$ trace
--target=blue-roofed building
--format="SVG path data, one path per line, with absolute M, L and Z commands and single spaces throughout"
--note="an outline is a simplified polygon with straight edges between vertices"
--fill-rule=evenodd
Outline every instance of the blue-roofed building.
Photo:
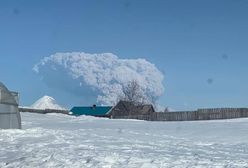
M 95 105 L 91 106 L 79 106 L 73 107 L 70 111 L 73 113 L 71 114 L 77 116 L 82 115 L 86 115 L 100 117 L 109 117 L 108 113 L 111 111 L 112 107 L 113 106 L 98 106 Z

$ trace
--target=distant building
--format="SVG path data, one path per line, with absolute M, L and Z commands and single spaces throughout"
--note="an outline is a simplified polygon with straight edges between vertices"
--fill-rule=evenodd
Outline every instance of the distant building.
M 118 118 L 122 116 L 129 116 L 146 115 L 150 115 L 155 112 L 153 106 L 148 104 L 149 105 L 135 105 L 131 102 L 127 101 L 119 101 L 116 106 L 112 107 L 113 106 L 95 106 L 97 105 L 89 106 L 82 106 L 74 107 L 70 110 L 72 114 L 73 115 L 77 116 L 82 115 L 86 115 L 98 117 L 105 117 L 114 118 Z
M 72 113 L 72 115 L 76 115 L 77 116 L 82 115 L 86 115 L 98 117 L 109 117 L 108 113 L 109 113 L 112 108 L 112 106 L 98 106 L 94 105 L 92 106 L 80 106 L 74 107 L 70 110 Z
M 112 118 L 117 118 L 123 116 L 127 116 L 144 115 L 150 115 L 155 112 L 155 111 L 152 105 L 149 104 L 145 105 L 136 105 L 131 102 L 127 101 L 119 101 L 116 106 L 114 106 L 111 110 L 109 114 L 111 117 Z
M 20 114 L 18 108 L 19 101 L 19 97 L 17 92 L 13 92 L 9 91 L 0 81 L 0 129 L 20 129 L 21 127 L 21 119 Z

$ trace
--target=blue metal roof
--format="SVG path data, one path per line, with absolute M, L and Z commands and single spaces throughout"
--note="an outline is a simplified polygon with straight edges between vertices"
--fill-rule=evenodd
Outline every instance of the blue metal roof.
M 81 115 L 85 115 L 98 116 L 102 116 L 107 115 L 107 114 L 110 110 L 113 107 L 111 106 L 99 106 L 93 107 L 91 106 L 87 107 L 83 107 L 77 106 L 79 107 L 74 107 L 70 110 L 72 113 L 72 115 L 77 115 L 75 116 Z

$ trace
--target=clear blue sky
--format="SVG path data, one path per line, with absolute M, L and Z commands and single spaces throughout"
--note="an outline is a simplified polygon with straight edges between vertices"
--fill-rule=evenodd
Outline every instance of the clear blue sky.
M 0 56 L 1 60 L 0 67 L 0 80 L 6 84 L 9 88 L 21 92 L 21 105 L 30 105 L 37 99 L 46 94 L 53 96 L 59 102 L 69 107 L 77 100 L 74 96 L 67 93 L 60 93 L 55 89 L 47 87 L 32 70 L 33 65 L 44 57 L 59 52 L 69 52 L 76 51 L 94 53 L 111 52 L 122 58 L 137 58 L 142 57 L 155 64 L 165 75 L 165 93 L 160 100 L 160 104 L 179 110 L 207 107 L 248 107 L 248 1 L 244 0 L 149 0 L 69 0 L 65 1 L 59 0 L 42 0 L 38 1 L 24 0 L 1 0 L 0 5 Z

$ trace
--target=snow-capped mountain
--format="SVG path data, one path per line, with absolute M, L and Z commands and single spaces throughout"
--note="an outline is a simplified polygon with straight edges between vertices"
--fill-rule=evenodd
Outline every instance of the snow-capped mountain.
M 49 96 L 44 96 L 38 100 L 32 105 L 31 106 L 32 108 L 39 109 L 54 109 L 62 110 L 66 109 L 57 104 L 55 99 Z

